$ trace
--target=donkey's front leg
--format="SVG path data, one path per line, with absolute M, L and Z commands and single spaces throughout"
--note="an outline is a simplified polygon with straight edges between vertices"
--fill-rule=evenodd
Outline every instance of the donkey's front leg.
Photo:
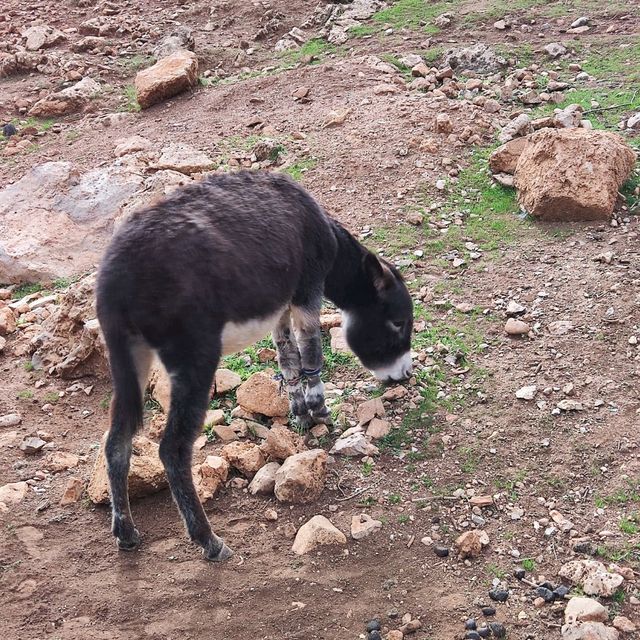
M 320 377 L 323 361 L 322 345 L 319 314 L 320 310 L 320 299 L 317 303 L 305 308 L 301 307 L 292 307 L 292 314 L 293 324 L 299 347 L 302 365 L 302 374 L 307 383 L 305 393 L 306 406 L 311 413 L 315 422 L 330 422 L 330 412 L 325 403 L 324 385 Z
M 314 423 L 307 407 L 302 380 L 302 369 L 301 358 L 296 339 L 291 324 L 290 313 L 288 309 L 280 319 L 273 333 L 273 338 L 277 350 L 279 366 L 284 380 L 289 399 L 291 410 L 300 426 L 306 429 L 310 428 Z

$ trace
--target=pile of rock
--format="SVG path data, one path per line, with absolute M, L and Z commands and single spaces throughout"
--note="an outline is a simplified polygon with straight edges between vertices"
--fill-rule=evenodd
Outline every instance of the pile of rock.
M 330 453 L 338 455 L 357 457 L 379 455 L 379 450 L 372 442 L 387 436 L 391 430 L 391 425 L 388 421 L 383 419 L 385 415 L 385 410 L 381 398 L 375 398 L 361 404 L 357 410 L 358 424 L 344 431 L 336 441 Z

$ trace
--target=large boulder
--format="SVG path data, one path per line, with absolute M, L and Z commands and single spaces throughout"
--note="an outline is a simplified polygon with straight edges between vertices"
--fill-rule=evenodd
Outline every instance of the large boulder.
M 137 99 L 139 104 L 143 109 L 181 93 L 197 85 L 198 60 L 194 53 L 184 50 L 179 50 L 161 59 L 154 65 L 141 71 L 136 75 L 135 84 Z
M 274 492 L 279 501 L 299 504 L 311 502 L 320 496 L 324 488 L 326 476 L 327 454 L 323 449 L 316 449 L 289 456 L 276 473 Z
M 280 464 L 276 462 L 270 462 L 260 469 L 253 478 L 248 488 L 250 494 L 255 495 L 271 495 L 275 489 L 276 474 L 280 467 Z
M 0 190 L 0 283 L 11 283 L 30 281 L 51 281 L 61 277 L 69 277 L 94 269 L 108 240 L 112 236 L 114 218 L 130 197 L 143 186 L 145 180 L 142 174 L 118 163 L 95 169 L 80 175 L 70 162 L 48 162 L 36 166 L 20 179 Z
M 468 47 L 450 49 L 446 52 L 444 63 L 450 67 L 461 71 L 465 70 L 469 70 L 484 74 L 493 73 L 502 69 L 507 65 L 507 61 L 484 43 L 479 43 Z
M 533 216 L 544 220 L 569 221 L 606 220 L 611 217 L 619 190 L 630 174 L 636 159 L 633 151 L 619 135 L 610 132 L 582 129 L 543 129 L 531 135 L 528 144 L 521 154 L 516 166 L 515 179 L 520 204 Z
M 151 440 L 142 436 L 136 436 L 133 441 L 133 448 L 128 479 L 129 493 L 130 497 L 135 498 L 151 494 L 161 490 L 167 486 L 167 482 L 163 465 L 159 457 L 159 446 Z M 96 504 L 107 504 L 110 499 L 106 460 L 104 450 L 107 434 L 105 434 L 102 441 L 87 490 L 88 497 Z
M 528 139 L 525 135 L 524 137 L 515 138 L 497 148 L 491 155 L 489 159 L 490 170 L 494 173 L 503 173 L 514 174 L 519 159 L 528 143 Z
M 575 560 L 567 563 L 562 566 L 559 572 L 560 577 L 575 585 L 579 585 L 586 595 L 590 595 L 607 597 L 611 597 L 622 584 L 624 580 L 623 576 L 617 573 L 608 571 L 603 563 L 593 560 Z

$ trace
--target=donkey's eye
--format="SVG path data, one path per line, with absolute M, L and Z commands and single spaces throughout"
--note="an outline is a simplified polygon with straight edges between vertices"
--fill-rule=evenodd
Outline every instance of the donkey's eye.
M 399 331 L 400 331 L 404 328 L 405 324 L 405 322 L 404 320 L 401 320 L 397 321 L 392 321 L 392 324 L 395 329 Z

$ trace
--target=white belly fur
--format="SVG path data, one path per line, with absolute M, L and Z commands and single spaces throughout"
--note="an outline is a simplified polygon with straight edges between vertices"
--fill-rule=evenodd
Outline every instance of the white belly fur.
M 253 344 L 273 331 L 273 330 L 285 309 L 281 309 L 273 314 L 264 318 L 254 319 L 246 321 L 241 323 L 231 322 L 226 323 L 222 332 L 222 354 L 223 356 L 232 354 L 242 350 Z

